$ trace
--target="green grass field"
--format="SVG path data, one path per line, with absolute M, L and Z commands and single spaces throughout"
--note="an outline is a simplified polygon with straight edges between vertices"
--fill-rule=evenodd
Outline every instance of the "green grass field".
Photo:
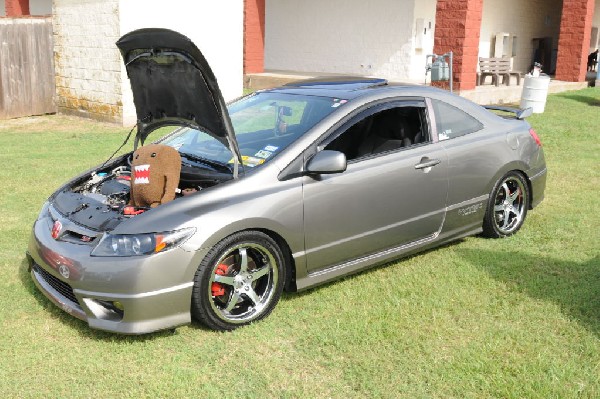
M 24 255 L 32 223 L 48 194 L 73 175 L 105 160 L 121 143 L 129 129 L 62 116 L 49 116 L 0 122 L 0 356 L 0 398 L 38 397 L 125 398 L 149 397 L 264 398 L 600 398 L 600 88 L 550 95 L 545 113 L 528 118 L 543 140 L 549 171 L 545 202 L 529 214 L 523 229 L 513 238 L 494 240 L 474 237 L 296 295 L 285 295 L 270 318 L 231 333 L 216 333 L 195 325 L 144 336 L 118 336 L 89 329 L 86 324 L 65 314 L 37 292 L 29 277 Z

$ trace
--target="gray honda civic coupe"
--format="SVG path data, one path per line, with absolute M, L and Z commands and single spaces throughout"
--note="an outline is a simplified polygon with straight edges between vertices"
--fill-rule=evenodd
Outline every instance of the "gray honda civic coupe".
M 546 178 L 545 158 L 538 135 L 524 119 L 532 110 L 502 109 L 494 112 L 448 92 L 430 87 L 387 83 L 384 79 L 345 77 L 307 80 L 257 92 L 226 105 L 209 65 L 197 47 L 184 35 L 164 29 L 143 29 L 126 34 L 117 42 L 130 79 L 138 120 L 133 152 L 110 160 L 70 180 L 49 197 L 35 222 L 27 252 L 32 279 L 41 292 L 60 308 L 97 329 L 126 334 L 141 334 L 188 324 L 194 319 L 214 330 L 231 330 L 264 318 L 272 312 L 284 291 L 299 291 L 467 236 L 507 237 L 521 229 L 528 211 L 543 201 Z M 151 145 L 165 146 L 178 155 L 176 185 L 165 191 L 174 199 L 149 206 L 132 205 L 136 184 L 148 183 L 161 167 L 161 158 L 151 149 L 152 169 L 135 166 L 139 151 Z

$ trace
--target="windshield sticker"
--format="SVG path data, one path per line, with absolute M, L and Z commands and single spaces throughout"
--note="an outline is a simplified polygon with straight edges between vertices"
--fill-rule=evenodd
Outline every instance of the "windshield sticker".
M 254 167 L 263 164 L 265 161 L 265 159 L 258 158 L 250 156 L 242 156 L 242 161 L 243 165 L 250 167 Z M 228 163 L 232 164 L 233 162 L 234 164 L 234 158 L 232 158 Z
M 255 157 L 266 159 L 270 157 L 273 153 L 269 151 L 261 150 L 255 154 Z
M 274 152 L 275 151 L 279 148 L 278 147 L 270 145 L 268 145 L 263 149 L 266 151 Z
M 439 133 L 438 136 L 439 140 L 446 140 L 450 138 L 450 134 L 452 133 L 451 129 L 448 129 L 444 131 Z
M 344 99 L 340 99 L 334 98 L 333 101 L 332 108 L 336 108 L 346 103 L 348 101 Z

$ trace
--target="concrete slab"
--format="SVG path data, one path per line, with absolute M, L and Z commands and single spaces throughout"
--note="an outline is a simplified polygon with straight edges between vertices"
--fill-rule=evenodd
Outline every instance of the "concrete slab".
M 478 104 L 484 105 L 499 104 L 512 104 L 520 102 L 523 89 L 523 79 L 521 79 L 521 83 L 518 87 L 515 82 L 510 86 L 505 86 L 501 85 L 497 87 L 490 85 L 477 86 L 474 90 L 463 90 L 458 94 Z M 568 82 L 551 80 L 548 89 L 548 94 L 562 92 L 570 90 L 577 90 L 588 87 L 588 82 Z
M 329 73 L 309 72 L 281 71 L 283 70 L 268 70 L 263 73 L 247 74 L 244 77 L 244 89 L 258 90 L 276 87 L 292 82 L 302 80 L 313 78 L 319 76 L 348 76 L 346 75 Z

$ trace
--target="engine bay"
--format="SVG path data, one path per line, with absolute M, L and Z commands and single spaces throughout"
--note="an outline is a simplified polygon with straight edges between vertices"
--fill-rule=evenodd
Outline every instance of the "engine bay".
M 124 220 L 135 216 L 150 210 L 152 208 L 136 207 L 130 206 L 131 188 L 133 175 L 131 165 L 132 155 L 130 154 L 107 167 L 95 170 L 85 175 L 59 190 L 51 200 L 55 209 L 70 220 L 89 229 L 101 232 L 112 230 Z M 216 169 L 199 161 L 182 157 L 180 178 L 175 196 L 175 200 L 185 196 L 194 194 L 202 190 L 231 179 L 232 175 Z

